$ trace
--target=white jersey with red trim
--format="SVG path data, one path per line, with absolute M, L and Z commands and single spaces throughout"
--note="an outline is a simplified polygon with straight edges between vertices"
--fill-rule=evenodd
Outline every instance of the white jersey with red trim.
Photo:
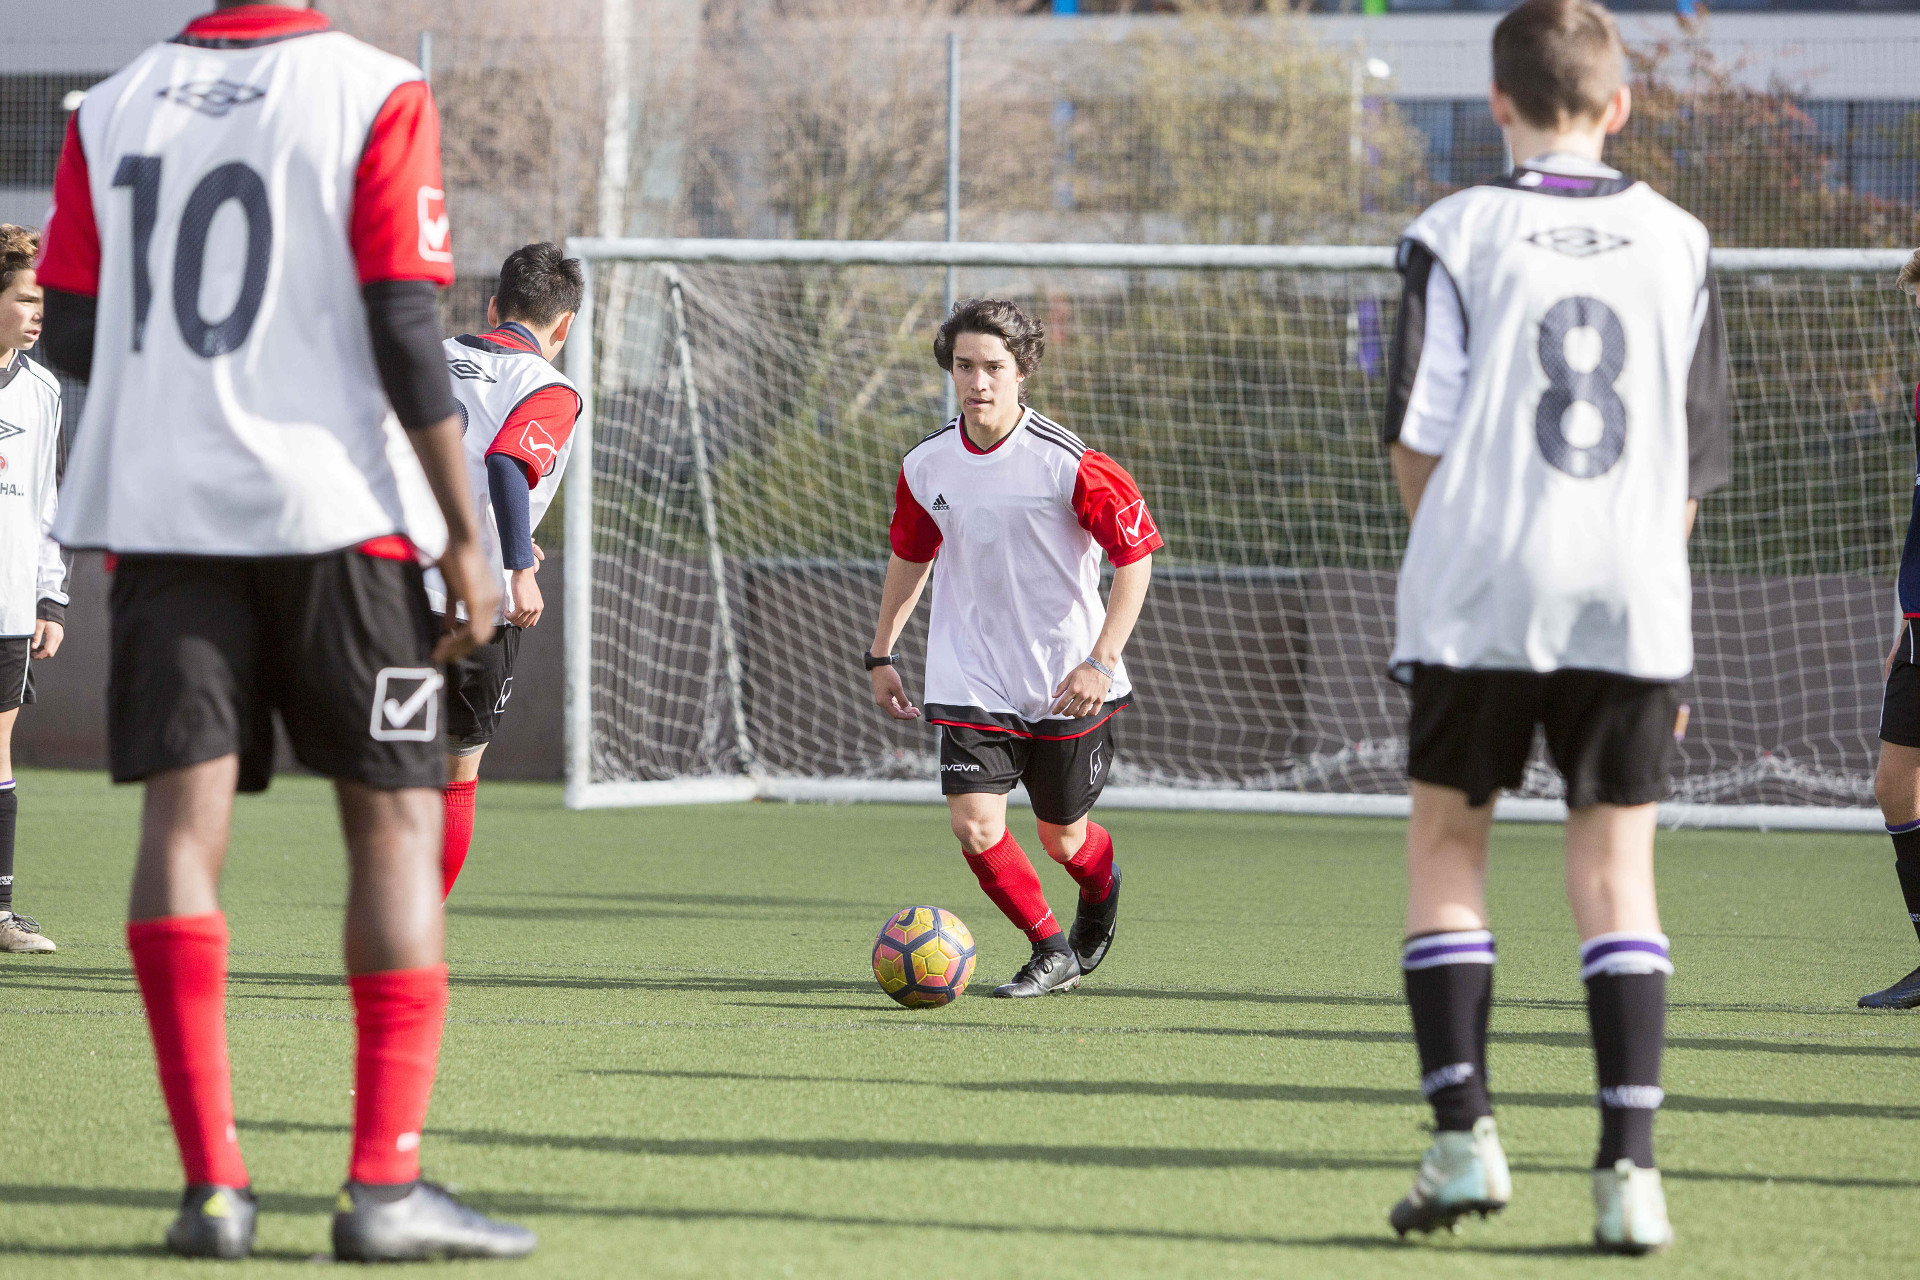
M 66 605 L 66 567 L 59 547 L 49 535 L 57 506 L 57 469 L 61 422 L 61 391 L 55 376 L 20 352 L 13 352 L 11 362 L 0 369 L 0 637 L 17 638 L 33 635 L 40 599 Z
M 520 336 L 526 331 L 501 330 L 485 335 L 462 335 L 444 342 L 455 397 L 461 409 L 465 459 L 478 510 L 481 549 L 503 584 L 497 623 L 513 608 L 510 573 L 506 570 L 490 496 L 488 457 L 502 453 L 515 457 L 529 476 L 539 476 L 529 491 L 529 530 L 538 528 L 557 491 L 570 456 L 580 398 L 571 381 Z M 427 591 L 436 612 L 445 611 L 445 585 L 437 569 L 426 574 Z
M 1133 698 L 1126 666 L 1118 664 L 1106 705 L 1094 715 L 1072 719 L 1052 713 L 1054 689 L 1089 656 L 1106 617 L 1099 589 L 1103 551 L 1116 566 L 1138 561 L 1164 545 L 1136 485 L 1121 467 L 1029 407 L 1011 433 L 986 452 L 974 446 L 956 418 L 905 455 L 889 539 L 896 554 L 914 563 L 935 559 L 924 703 L 930 723 L 971 726 L 1042 738 L 1068 738 L 1087 732 Z
M 94 360 L 85 413 L 68 465 L 55 535 L 66 545 L 123 552 L 250 556 L 321 554 L 397 533 L 433 557 L 445 547 L 445 524 L 379 379 L 360 286 L 378 279 L 451 279 L 434 113 L 417 68 L 325 26 L 324 17 L 287 10 L 264 35 L 232 34 L 257 16 L 241 10 L 207 16 L 88 92 L 71 128 L 51 214 L 42 284 L 98 297 Z M 393 131 L 375 128 L 397 111 L 405 117 Z

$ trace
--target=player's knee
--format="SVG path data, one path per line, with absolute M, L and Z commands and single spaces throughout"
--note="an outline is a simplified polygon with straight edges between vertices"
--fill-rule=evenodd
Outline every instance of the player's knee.
M 1044 849 L 1051 859 L 1062 864 L 1067 863 L 1080 852 L 1086 841 L 1086 828 L 1084 822 L 1071 826 L 1059 826 L 1041 821 L 1037 821 L 1037 834 Z
M 1920 780 L 1908 770 L 1889 768 L 1884 758 L 1875 774 L 1874 791 L 1876 802 L 1886 822 L 1895 825 L 1913 821 L 1920 814 Z
M 995 818 L 954 814 L 951 819 L 951 829 L 966 853 L 981 854 L 999 842 L 1005 833 L 1005 821 Z

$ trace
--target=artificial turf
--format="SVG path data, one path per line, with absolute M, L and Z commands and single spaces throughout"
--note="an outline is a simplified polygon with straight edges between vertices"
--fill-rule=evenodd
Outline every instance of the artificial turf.
M 1592 1071 L 1554 826 L 1496 830 L 1492 900 L 1501 953 L 1490 1072 L 1517 1188 L 1506 1215 L 1425 1245 L 1395 1243 L 1383 1212 L 1406 1188 L 1426 1136 L 1398 971 L 1402 824 L 1382 821 L 1128 812 L 1105 815 L 1127 875 L 1120 934 L 1109 962 L 1078 994 L 1018 1004 L 968 996 L 947 1009 L 909 1013 L 886 1001 L 867 971 L 872 935 L 896 907 L 922 901 L 955 909 L 980 940 L 977 993 L 1012 974 L 1026 945 L 981 896 L 934 808 L 763 806 L 568 813 L 554 787 L 483 783 L 474 856 L 451 904 L 452 1007 L 424 1152 L 429 1173 L 541 1233 L 533 1262 L 465 1267 L 583 1276 L 1526 1276 L 1638 1270 L 1664 1275 L 1914 1274 L 1920 1019 L 1852 1008 L 1914 962 L 1884 840 L 1847 836 L 1698 832 L 1661 835 L 1662 900 L 1677 962 L 1659 1137 L 1679 1243 L 1666 1257 L 1629 1262 L 1588 1253 Z M 55 957 L 0 957 L 1 1101 L 0 1248 L 21 1275 L 145 1275 L 301 1266 L 325 1251 L 327 1215 L 346 1160 L 352 1026 L 336 952 L 343 863 L 328 792 L 304 778 L 240 802 L 225 894 L 233 940 L 230 1023 L 240 1135 L 264 1209 L 250 1264 L 174 1263 L 158 1247 L 180 1185 L 120 925 L 139 796 L 91 774 L 33 773 L 22 777 L 19 902 L 62 946 Z M 1065 873 L 1041 868 L 1057 910 L 1072 909 Z

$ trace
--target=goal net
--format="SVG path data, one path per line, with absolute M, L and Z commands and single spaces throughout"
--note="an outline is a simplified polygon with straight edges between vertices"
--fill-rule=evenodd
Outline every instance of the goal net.
M 572 245 L 592 266 L 592 306 L 567 354 L 589 406 L 566 497 L 569 799 L 576 806 L 758 797 L 935 799 L 938 731 L 881 715 L 857 659 L 870 637 L 888 550 L 887 527 L 901 455 L 943 421 L 946 381 L 929 354 L 950 264 L 959 266 L 959 296 L 1008 296 L 1047 322 L 1047 356 L 1027 390 L 1036 407 L 1127 467 L 1141 484 L 1166 541 L 1128 658 L 1138 701 L 1115 722 L 1118 750 L 1106 803 L 1341 812 L 1404 812 L 1405 693 L 1387 679 L 1396 570 L 1407 528 L 1379 440 L 1398 283 L 1387 248 L 1333 248 L 582 240 Z M 1900 252 L 1748 250 L 1716 256 L 1732 350 L 1736 402 L 1732 485 L 1704 502 L 1693 540 L 1697 668 L 1682 690 L 1689 716 L 1676 758 L 1673 821 L 1855 827 L 1870 823 L 1882 662 L 1896 626 L 1892 587 L 1913 477 L 1910 304 L 1889 286 Z M 1539 751 L 1512 816 L 1551 816 L 1560 784 Z M 900 645 L 907 689 L 918 696 L 927 612 L 924 601 Z

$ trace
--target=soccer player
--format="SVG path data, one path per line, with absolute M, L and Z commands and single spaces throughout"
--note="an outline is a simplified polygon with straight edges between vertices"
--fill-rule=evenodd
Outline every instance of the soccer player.
M 1110 775 L 1113 759 L 1112 717 L 1133 700 L 1121 655 L 1145 600 L 1153 552 L 1164 545 L 1136 484 L 1120 466 L 1026 404 L 1023 388 L 1044 354 L 1044 327 L 1007 300 L 970 300 L 957 304 L 934 337 L 934 360 L 952 376 L 962 413 L 906 453 L 896 488 L 890 557 L 875 635 L 865 659 L 877 704 L 895 720 L 920 718 L 895 669 L 895 645 L 932 571 L 933 604 L 926 668 L 925 717 L 939 727 L 942 789 L 965 859 L 989 897 L 1030 940 L 1032 956 L 994 996 L 1017 999 L 1071 990 L 1103 961 L 1115 934 L 1120 880 L 1110 835 L 1087 817 Z M 1079 885 L 1078 906 L 1071 932 L 1063 937 L 1032 865 L 1006 825 L 1006 795 L 1023 781 L 1032 801 L 1040 843 Z M 1102 552 L 1116 568 L 1106 605 L 1098 592 Z
M 1886 679 L 1879 734 L 1882 744 L 1875 781 L 1876 798 L 1895 851 L 1895 870 L 1913 927 L 1920 935 L 1920 653 L 1916 653 L 1913 621 L 1920 616 L 1920 474 L 1917 470 L 1912 507 L 1897 580 L 1897 601 L 1902 623 L 1885 665 Z M 1910 1009 L 1920 1005 L 1920 966 L 1887 988 L 1860 997 L 1857 1003 L 1862 1008 Z M 1901 270 L 1898 282 L 1901 289 L 1913 295 L 1920 278 L 1920 255 L 1918 251 Z M 1920 456 L 1920 388 L 1916 388 L 1914 402 L 1916 453 Z
M 537 625 L 545 605 L 535 577 L 541 553 L 531 538 L 559 486 L 571 449 L 571 433 L 582 402 L 571 382 L 551 364 L 565 342 L 585 291 L 581 265 L 552 243 L 534 243 L 513 252 L 502 265 L 496 294 L 489 300 L 486 335 L 462 335 L 445 343 L 445 354 L 461 416 L 469 482 L 476 496 L 482 551 L 504 589 L 492 640 L 456 663 L 451 673 L 447 728 L 449 780 L 445 791 L 442 866 L 443 897 L 451 891 L 470 849 L 480 762 L 508 705 L 521 630 Z M 429 572 L 426 585 L 436 613 L 445 614 L 445 590 L 436 573 Z
M 24 353 L 38 341 L 43 320 L 43 297 L 33 265 L 40 239 L 35 231 L 11 224 L 0 224 L 0 953 L 51 953 L 58 949 L 33 919 L 13 911 L 17 798 L 11 762 L 11 736 L 22 704 L 34 700 L 28 660 L 53 656 L 63 640 L 66 568 L 59 547 L 49 535 L 57 504 L 56 475 L 61 423 L 61 393 L 57 380 Z
M 1698 500 L 1728 479 L 1728 376 L 1723 329 L 1702 224 L 1663 198 L 1601 162 L 1603 144 L 1629 117 L 1621 41 L 1611 15 L 1592 0 L 1528 0 L 1505 15 L 1493 33 L 1491 106 L 1517 165 L 1507 177 L 1442 199 L 1411 224 L 1398 251 L 1404 282 L 1384 432 L 1412 527 L 1399 580 L 1394 674 L 1411 685 L 1409 891 L 1403 966 L 1422 1078 L 1437 1130 L 1411 1191 L 1389 1214 L 1397 1231 L 1427 1231 L 1507 1204 L 1511 1182 L 1488 1099 L 1486 1043 L 1495 947 L 1483 891 L 1495 792 L 1520 785 L 1538 725 L 1567 788 L 1566 874 L 1596 1059 L 1601 1132 L 1592 1180 L 1598 1247 L 1637 1254 L 1666 1247 L 1672 1236 L 1652 1145 L 1670 959 L 1656 904 L 1653 857 L 1657 802 L 1666 792 L 1679 682 L 1693 667 L 1687 542 Z
M 92 384 L 66 473 L 54 534 L 64 545 L 112 554 L 109 741 L 112 777 L 146 786 L 127 937 L 188 1186 L 166 1242 L 176 1254 L 240 1258 L 252 1249 L 256 1204 L 237 1140 L 223 1019 L 228 935 L 218 896 L 235 792 L 263 790 L 271 772 L 276 711 L 302 763 L 334 780 L 350 867 L 344 945 L 357 1030 L 351 1164 L 331 1227 L 335 1256 L 356 1260 L 525 1255 L 532 1233 L 489 1220 L 420 1177 L 419 1149 L 448 997 L 439 888 L 442 678 L 436 668 L 488 639 L 498 591 L 481 554 L 435 309 L 436 288 L 453 278 L 434 105 L 418 69 L 332 30 L 323 15 L 293 3 L 219 6 L 91 90 L 68 124 L 39 273 L 46 295 L 45 345 L 55 364 Z M 419 558 L 437 559 L 460 624 L 436 638 Z

